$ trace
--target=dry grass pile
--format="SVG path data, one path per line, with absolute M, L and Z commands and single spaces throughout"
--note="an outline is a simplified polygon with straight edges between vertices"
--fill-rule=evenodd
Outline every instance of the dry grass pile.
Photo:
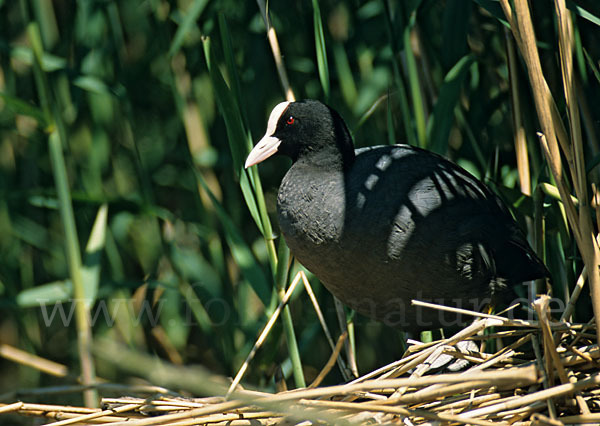
M 308 388 L 271 394 L 239 389 L 229 395 L 196 399 L 183 397 L 160 388 L 121 388 L 122 393 L 138 397 L 104 398 L 100 409 L 14 402 L 0 406 L 0 415 L 8 413 L 42 417 L 55 421 L 51 425 L 86 424 L 137 425 L 183 425 L 214 424 L 233 425 L 342 423 L 353 424 L 473 424 L 550 425 L 600 423 L 600 350 L 597 345 L 594 324 L 576 324 L 550 321 L 546 297 L 533 303 L 540 321 L 511 320 L 505 317 L 479 314 L 480 318 L 468 327 L 450 338 L 426 344 L 413 344 L 402 359 L 344 385 Z M 449 373 L 438 365 L 441 356 L 448 361 L 467 360 L 468 364 L 461 373 Z M 456 343 L 474 341 L 482 351 L 457 350 Z M 502 348 L 492 353 L 484 347 L 491 342 L 503 343 Z M 110 385 L 105 384 L 98 387 L 99 392 L 110 389 Z M 224 387 L 215 385 L 217 395 Z

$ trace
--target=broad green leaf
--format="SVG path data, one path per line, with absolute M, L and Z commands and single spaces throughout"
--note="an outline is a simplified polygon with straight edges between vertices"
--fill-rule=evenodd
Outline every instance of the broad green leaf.
M 471 65 L 475 60 L 473 55 L 467 55 L 460 59 L 452 69 L 448 72 L 440 89 L 439 96 L 428 124 L 428 148 L 434 152 L 442 154 L 446 153 L 448 139 L 451 128 L 454 121 L 454 110 L 458 103 L 460 92 Z
M 226 20 L 223 14 L 219 14 L 219 26 L 221 39 L 223 44 L 223 48 L 227 69 L 227 73 L 229 77 L 229 85 L 234 99 L 237 99 L 238 105 L 242 105 L 242 92 L 240 86 L 240 82 L 234 58 L 234 50 Z M 243 121 L 243 125 L 246 129 L 248 125 L 246 116 L 243 109 L 239 108 L 240 115 Z M 252 148 L 252 142 L 251 137 L 247 137 L 248 150 Z
M 352 109 L 355 105 L 358 96 L 357 89 L 349 62 L 347 52 L 341 42 L 338 42 L 333 45 L 334 60 L 341 91 L 347 106 Z
M 50 244 L 50 233 L 48 229 L 41 224 L 24 215 L 18 214 L 12 219 L 12 224 L 11 233 L 16 237 L 28 244 L 38 249 L 51 252 L 57 248 Z M 62 254 L 56 256 L 61 256 Z
M 66 68 L 67 64 L 67 59 L 44 52 L 41 57 L 41 67 L 44 72 L 52 72 Z M 33 65 L 33 52 L 30 47 L 19 46 L 11 49 L 10 54 L 12 58 L 23 62 L 28 65 Z
M 244 159 L 249 151 L 247 147 L 246 133 L 243 127 L 240 111 L 218 67 L 214 65 L 215 61 L 210 44 L 210 39 L 204 40 L 204 49 L 211 79 L 213 83 L 213 89 L 216 94 L 217 103 L 224 119 L 234 166 L 233 170 L 239 178 L 241 190 L 252 217 L 263 235 L 265 234 L 265 227 L 261 218 L 257 201 L 250 185 L 249 176 L 252 172 L 247 173 L 243 171 L 243 165 Z M 254 187 L 258 188 L 259 184 L 255 183 Z
M 96 77 L 89 75 L 86 75 L 75 78 L 73 81 L 73 85 L 87 91 L 99 94 L 112 94 L 111 90 L 103 81 Z
M 41 127 L 46 127 L 48 123 L 46 122 L 43 111 L 39 108 L 23 100 L 0 91 L 0 96 L 3 100 L 8 108 L 17 114 L 24 115 L 35 119 L 39 123 Z
M 252 287 L 265 306 L 268 306 L 271 298 L 271 287 L 254 257 L 250 249 L 244 241 L 239 229 L 229 216 L 226 211 L 212 193 L 200 173 L 196 173 L 197 180 L 210 197 L 218 217 L 224 229 L 226 241 L 237 264 L 240 268 L 244 276 L 250 283 Z
M 412 29 L 416 22 L 416 13 L 413 13 L 410 18 L 409 23 L 404 29 L 404 45 L 408 74 L 411 96 L 413 104 L 413 111 L 415 124 L 417 132 L 418 143 L 420 147 L 426 148 L 426 129 L 425 116 L 424 101 L 422 97 L 420 78 L 415 57 L 411 47 L 410 36 Z
M 210 263 L 203 257 L 201 252 L 178 246 L 174 244 L 171 246 L 170 253 L 172 261 L 178 272 L 183 279 L 191 283 L 194 288 L 201 288 L 204 295 L 211 298 L 222 297 L 222 289 L 223 285 L 218 274 Z
M 81 273 L 84 285 L 84 292 L 85 298 L 88 308 L 92 306 L 96 299 L 100 280 L 101 260 L 102 254 L 104 250 L 106 238 L 108 210 L 108 204 L 103 204 L 99 209 L 89 238 L 86 246 Z
M 200 15 L 207 5 L 209 0 L 194 0 L 193 2 L 185 12 L 182 11 L 184 18 L 179 26 L 171 43 L 168 53 L 170 57 L 174 56 L 180 49 L 184 42 L 187 35 L 194 26 Z
M 472 2 L 461 0 L 448 0 L 444 9 L 442 43 L 442 48 L 440 52 L 441 60 L 444 70 L 448 70 L 461 58 L 468 53 L 468 49 L 467 36 L 470 29 L 469 22 L 471 16 Z
M 84 288 L 84 297 L 89 309 L 95 302 L 99 285 L 101 254 L 103 250 L 106 232 L 107 218 L 107 212 L 108 208 L 106 204 L 100 207 L 86 247 L 84 261 L 81 272 Z M 58 302 L 64 302 L 70 300 L 73 296 L 73 289 L 71 280 L 67 279 L 68 280 L 56 281 L 24 290 L 17 297 L 18 306 L 27 307 L 40 306 L 40 304 L 52 304 Z
M 417 145 L 418 143 L 414 130 L 413 121 L 414 121 L 410 111 L 408 94 L 398 58 L 399 54 L 396 32 L 402 23 L 393 13 L 390 2 L 384 1 L 385 19 L 389 45 L 394 56 L 391 61 L 391 66 L 397 91 L 396 95 L 398 99 L 402 118 L 401 122 L 403 126 L 405 134 L 404 142 L 413 145 Z M 394 124 L 389 119 L 388 121 L 388 127 Z M 390 135 L 388 132 L 388 140 Z
M 329 72 L 325 40 L 321 16 L 318 0 L 312 0 L 313 10 L 313 18 L 316 53 L 319 76 L 326 102 L 329 100 L 330 94 L 330 87 Z
M 598 82 L 600 82 L 600 73 L 597 66 L 594 62 L 594 61 L 591 57 L 586 49 L 584 48 L 583 50 L 588 66 L 592 71 L 594 75 Z
M 600 17 L 589 12 L 585 9 L 577 4 L 573 1 L 570 0 L 566 2 L 567 7 L 571 10 L 576 14 L 589 21 L 596 25 L 600 26 Z
M 475 0 L 475 2 L 497 19 L 501 23 L 506 27 L 510 29 L 510 24 L 506 21 L 506 17 L 498 0 Z
M 55 210 L 59 209 L 58 200 L 54 197 L 49 197 L 41 195 L 32 195 L 28 200 L 31 205 L 36 207 Z
M 56 281 L 44 284 L 31 288 L 26 289 L 22 291 L 17 295 L 16 300 L 18 306 L 24 308 L 38 307 L 53 304 L 59 302 L 65 302 L 71 299 L 73 290 L 71 280 L 63 280 L 61 281 Z
M 177 349 L 184 349 L 190 332 L 190 328 L 187 323 L 184 313 L 181 309 L 182 296 L 178 290 L 166 286 L 160 298 L 160 314 L 158 318 L 168 338 L 169 342 Z

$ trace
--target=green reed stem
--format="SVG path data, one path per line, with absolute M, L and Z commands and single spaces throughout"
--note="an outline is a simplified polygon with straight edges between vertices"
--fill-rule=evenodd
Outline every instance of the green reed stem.
M 27 31 L 34 54 L 34 70 L 36 77 L 36 83 L 43 110 L 48 123 L 49 137 L 49 149 L 56 190 L 59 200 L 59 210 L 64 229 L 66 250 L 69 271 L 73 286 L 78 344 L 82 381 L 83 385 L 95 383 L 95 368 L 91 352 L 92 340 L 92 334 L 89 319 L 89 311 L 85 298 L 84 281 L 83 283 L 81 254 L 72 205 L 66 167 L 62 149 L 66 143 L 61 138 L 52 113 L 51 102 L 51 92 L 47 76 L 42 69 L 41 64 L 43 49 L 41 37 L 37 23 L 32 22 L 28 26 Z M 98 395 L 95 389 L 84 390 L 84 403 L 90 407 L 98 407 Z

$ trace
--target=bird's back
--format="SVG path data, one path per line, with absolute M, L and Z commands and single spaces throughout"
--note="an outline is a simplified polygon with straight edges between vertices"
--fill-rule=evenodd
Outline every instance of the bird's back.
M 444 304 L 480 310 L 495 292 L 519 282 L 543 276 L 546 269 L 530 248 L 524 236 L 498 197 L 469 173 L 444 158 L 420 149 L 404 145 L 374 147 L 358 150 L 354 164 L 346 173 L 315 170 L 306 165 L 294 164 L 282 182 L 278 199 L 280 226 L 294 255 L 339 298 L 354 309 L 368 316 L 397 326 L 424 329 L 447 325 L 437 312 L 419 311 L 410 305 L 411 299 L 429 300 Z

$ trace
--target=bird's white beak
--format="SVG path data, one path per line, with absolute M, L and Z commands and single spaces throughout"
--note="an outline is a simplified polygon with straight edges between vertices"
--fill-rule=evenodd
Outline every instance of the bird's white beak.
M 276 153 L 281 142 L 278 138 L 266 134 L 255 146 L 251 151 L 246 160 L 245 164 L 245 168 L 247 168 L 263 161 Z
M 291 102 L 285 101 L 275 106 L 271 113 L 269 118 L 266 132 L 262 139 L 257 143 L 248 156 L 244 166 L 247 168 L 263 161 L 276 153 L 281 142 L 281 140 L 273 136 L 276 130 L 277 124 L 279 120 L 288 107 Z

